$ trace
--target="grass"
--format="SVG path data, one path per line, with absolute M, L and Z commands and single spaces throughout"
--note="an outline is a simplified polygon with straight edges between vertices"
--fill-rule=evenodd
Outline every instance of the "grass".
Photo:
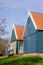
M 43 65 L 43 57 L 39 57 L 33 56 L 32 57 L 26 56 L 13 56 L 13 57 L 1 58 L 0 59 L 0 65 Z

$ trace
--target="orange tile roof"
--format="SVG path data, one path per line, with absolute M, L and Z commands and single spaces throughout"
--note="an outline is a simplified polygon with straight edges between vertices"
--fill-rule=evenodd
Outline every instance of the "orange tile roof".
M 23 40 L 24 34 L 24 26 L 16 25 L 15 26 L 16 32 L 18 40 Z
M 31 12 L 32 16 L 34 20 L 38 30 L 43 30 L 43 14 L 41 13 L 39 13 Z

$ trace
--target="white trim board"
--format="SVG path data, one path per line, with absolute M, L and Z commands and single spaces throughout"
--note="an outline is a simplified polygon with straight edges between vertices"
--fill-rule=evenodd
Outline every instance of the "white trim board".
M 13 26 L 13 27 L 16 37 L 16 39 L 18 39 L 15 27 L 14 23 Z

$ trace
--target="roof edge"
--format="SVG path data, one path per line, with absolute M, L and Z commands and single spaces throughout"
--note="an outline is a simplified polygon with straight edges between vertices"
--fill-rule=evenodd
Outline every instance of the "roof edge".
M 42 12 L 35 12 L 37 11 L 33 12 L 35 11 L 30 11 L 31 13 L 42 14 L 43 14 Z
M 32 20 L 32 22 L 36 30 L 37 30 L 37 26 L 35 22 L 31 13 L 30 11 L 29 13 L 28 13 Z
M 15 26 L 13 23 L 13 27 L 16 37 L 16 39 L 18 39 Z

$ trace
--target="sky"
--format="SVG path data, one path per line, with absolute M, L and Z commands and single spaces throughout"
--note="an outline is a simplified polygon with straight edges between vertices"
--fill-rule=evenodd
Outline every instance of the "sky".
M 6 22 L 7 26 L 6 30 L 7 30 L 9 34 L 7 35 L 8 34 L 0 36 L 6 38 L 7 37 L 11 37 L 12 30 L 13 24 L 20 25 L 26 26 L 24 25 L 26 25 L 27 17 L 28 12 L 31 11 L 36 12 L 43 13 L 43 0 L 0 0 L 0 22 L 1 20 L 1 18 L 6 18 Z M 2 6 L 4 8 L 1 9 Z

